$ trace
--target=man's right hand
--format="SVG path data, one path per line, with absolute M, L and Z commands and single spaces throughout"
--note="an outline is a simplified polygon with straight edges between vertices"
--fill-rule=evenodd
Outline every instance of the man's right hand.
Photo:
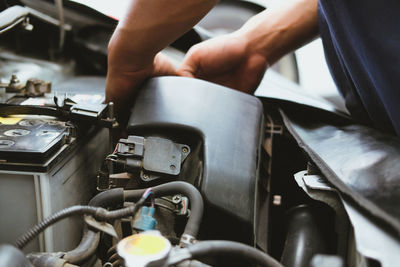
M 253 93 L 262 79 L 268 64 L 267 57 L 253 50 L 248 38 L 239 34 L 235 33 L 208 40 L 194 46 L 189 50 L 181 66 L 177 73 L 182 76 L 191 77 L 207 80 L 219 84 L 248 93 Z
M 261 80 L 268 65 L 274 63 L 286 54 L 296 49 L 316 36 L 318 32 L 317 13 L 317 0 L 298 0 L 289 3 L 285 6 L 278 9 L 267 10 L 255 16 L 245 23 L 241 29 L 231 34 L 215 38 L 199 44 L 191 48 L 178 71 L 179 75 L 198 78 L 210 81 L 249 93 L 253 93 Z

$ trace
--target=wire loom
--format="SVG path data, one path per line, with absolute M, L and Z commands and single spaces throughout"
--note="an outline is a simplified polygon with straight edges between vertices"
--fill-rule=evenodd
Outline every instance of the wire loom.
M 147 197 L 150 195 L 151 191 L 147 190 L 141 199 L 134 205 L 126 208 L 113 211 L 109 211 L 103 208 L 88 206 L 77 205 L 62 210 L 52 215 L 30 229 L 16 241 L 16 246 L 20 249 L 24 248 L 27 243 L 28 243 L 36 237 L 49 226 L 65 218 L 75 215 L 92 215 L 95 219 L 108 221 L 122 218 L 128 216 L 134 216 L 139 209 L 144 203 Z

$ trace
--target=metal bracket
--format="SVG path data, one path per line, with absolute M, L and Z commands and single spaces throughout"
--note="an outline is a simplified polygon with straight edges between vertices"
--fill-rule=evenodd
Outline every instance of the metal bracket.
M 90 226 L 93 228 L 108 234 L 109 235 L 115 238 L 119 239 L 119 238 L 114 228 L 111 224 L 104 222 L 100 222 L 95 220 L 92 216 L 88 215 L 87 214 L 84 218 L 85 222 Z

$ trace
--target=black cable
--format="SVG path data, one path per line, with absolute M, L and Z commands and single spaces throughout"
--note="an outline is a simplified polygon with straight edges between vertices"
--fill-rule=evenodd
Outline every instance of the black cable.
M 230 241 L 202 241 L 187 247 L 193 259 L 200 260 L 206 256 L 208 257 L 213 256 L 219 256 L 217 257 L 226 256 L 233 257 L 241 259 L 267 267 L 282 267 L 284 266 L 270 256 L 254 248 L 244 244 L 236 242 Z
M 176 181 L 152 187 L 152 191 L 156 197 L 166 196 L 174 194 L 182 194 L 188 197 L 190 201 L 191 209 L 191 213 L 186 226 L 183 234 L 186 234 L 191 236 L 196 237 L 199 229 L 202 218 L 203 212 L 203 200 L 201 195 L 199 191 L 192 185 L 186 182 Z M 124 192 L 125 198 L 127 200 L 136 200 L 143 194 L 146 189 L 142 189 L 138 190 L 128 190 Z
M 79 205 L 70 207 L 57 212 L 31 228 L 23 235 L 16 241 L 16 246 L 21 249 L 29 242 L 48 227 L 57 222 L 65 218 L 69 217 L 73 215 L 80 215 L 85 214 L 94 216 L 97 220 L 104 220 L 108 221 L 122 218 L 128 216 L 134 216 L 138 210 L 143 204 L 145 202 L 145 198 L 141 198 L 135 205 L 125 208 L 113 211 L 109 211 L 103 208 L 90 206 L 83 206 Z
M 16 244 L 16 248 L 22 249 L 26 244 L 32 240 L 39 234 L 49 226 L 65 218 L 75 215 L 88 213 L 95 212 L 97 208 L 86 206 L 73 206 L 62 210 L 55 213 L 26 231 L 21 237 L 17 239 Z

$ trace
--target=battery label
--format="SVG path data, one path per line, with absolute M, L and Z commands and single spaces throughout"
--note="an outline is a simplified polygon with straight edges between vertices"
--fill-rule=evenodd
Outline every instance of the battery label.
M 16 124 L 23 119 L 23 117 L 17 116 L 10 116 L 8 117 L 0 117 L 0 124 L 10 125 L 14 125 Z

